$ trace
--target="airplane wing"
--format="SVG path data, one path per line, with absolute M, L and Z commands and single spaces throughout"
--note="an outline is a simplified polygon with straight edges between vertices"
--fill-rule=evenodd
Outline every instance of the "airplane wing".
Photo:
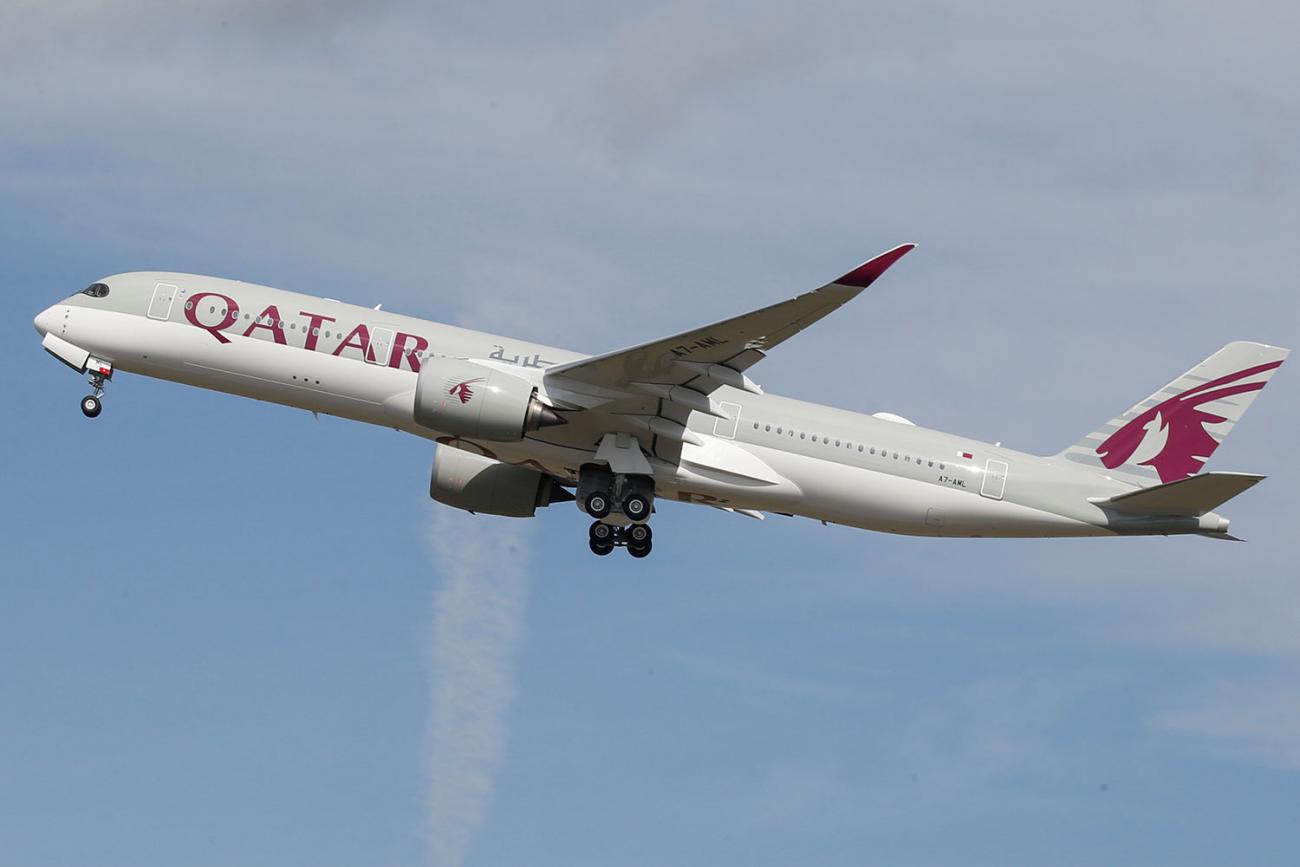
M 774 305 L 648 343 L 548 368 L 545 376 L 548 387 L 554 384 L 567 391 L 598 395 L 612 400 L 631 392 L 664 398 L 690 408 L 717 414 L 707 395 L 723 384 L 758 392 L 758 388 L 742 373 L 764 356 L 766 351 L 792 337 L 858 295 L 916 245 L 909 243 L 893 248 L 818 289 Z

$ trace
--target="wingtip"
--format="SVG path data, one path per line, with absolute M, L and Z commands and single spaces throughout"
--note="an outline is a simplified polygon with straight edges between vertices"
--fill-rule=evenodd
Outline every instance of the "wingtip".
M 898 246 L 869 260 L 841 277 L 833 281 L 835 284 L 860 288 L 868 287 L 899 259 L 918 245 L 910 242 Z

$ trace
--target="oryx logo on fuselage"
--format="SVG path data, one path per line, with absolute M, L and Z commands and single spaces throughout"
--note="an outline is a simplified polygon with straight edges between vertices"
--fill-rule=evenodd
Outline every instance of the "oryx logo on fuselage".
M 1278 368 L 1281 360 L 1245 369 L 1204 383 L 1165 400 L 1134 417 L 1097 447 L 1096 451 L 1105 467 L 1113 469 L 1127 463 L 1153 467 L 1165 483 L 1195 475 L 1220 444 L 1205 427 L 1229 421 L 1227 417 L 1204 411 L 1199 407 L 1211 402 L 1262 389 L 1266 381 L 1239 382 L 1244 379 Z
M 485 381 L 484 377 L 465 380 L 460 380 L 452 379 L 448 380 L 448 394 L 459 399 L 462 404 L 468 403 L 474 397 L 474 391 L 470 386 Z

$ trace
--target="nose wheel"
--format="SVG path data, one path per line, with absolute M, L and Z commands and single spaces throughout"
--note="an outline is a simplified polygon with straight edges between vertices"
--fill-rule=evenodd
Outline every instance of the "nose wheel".
M 105 389 L 105 385 L 112 375 L 112 365 L 91 357 L 86 368 L 90 374 L 90 384 L 93 390 L 92 394 L 81 399 L 81 410 L 87 418 L 96 418 L 102 411 L 102 399 Z

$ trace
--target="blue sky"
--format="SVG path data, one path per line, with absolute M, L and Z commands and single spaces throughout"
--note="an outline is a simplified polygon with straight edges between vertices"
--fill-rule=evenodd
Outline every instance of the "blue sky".
M 0 14 L 0 335 L 6 362 L 0 609 L 0 864 L 292 864 L 1273 864 L 1293 859 L 1300 776 L 1300 595 L 1292 559 L 1299 383 L 1285 367 L 1211 464 L 1271 476 L 1226 510 L 1245 546 L 1190 539 L 927 541 L 667 505 L 657 516 L 652 558 L 591 557 L 578 511 L 561 505 L 526 523 L 453 514 L 425 499 L 432 446 L 396 433 L 123 375 L 111 385 L 102 418 L 88 423 L 75 406 L 85 386 L 40 351 L 29 321 L 41 308 L 108 273 L 157 267 L 243 278 L 587 350 L 612 349 L 789 297 L 903 240 L 922 246 L 861 298 L 751 371 L 766 388 L 864 411 L 887 411 L 1033 452 L 1055 452 L 1233 338 L 1296 346 L 1300 123 L 1294 104 L 1296 10 L 1281 4 L 1148 3 L 1045 9 L 1039 4 L 837 4 L 511 5 L 191 3 L 10 3 Z

